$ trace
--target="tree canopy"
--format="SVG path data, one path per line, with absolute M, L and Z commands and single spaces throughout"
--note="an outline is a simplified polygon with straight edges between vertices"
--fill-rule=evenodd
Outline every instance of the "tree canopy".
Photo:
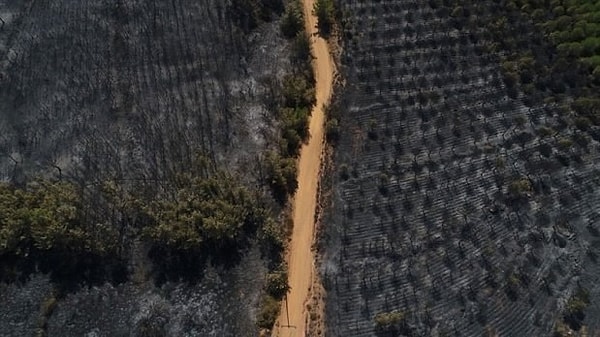
M 29 255 L 33 250 L 80 253 L 90 253 L 101 255 L 112 253 L 116 248 L 115 241 L 116 233 L 113 228 L 107 224 L 87 223 L 82 211 L 81 196 L 72 184 L 60 182 L 45 182 L 33 182 L 23 189 L 19 189 L 4 183 L 0 184 L 0 255 L 10 254 L 24 257 Z
M 219 173 L 213 177 L 205 178 L 189 175 L 183 175 L 179 180 L 179 185 L 174 198 L 157 200 L 146 207 L 146 211 L 152 223 L 144 229 L 145 237 L 157 244 L 180 250 L 198 249 L 203 247 L 220 248 L 238 244 L 243 238 L 244 231 L 261 225 L 265 222 L 267 217 L 265 211 L 257 204 L 257 198 L 252 196 L 247 189 L 235 183 L 235 179 L 224 173 Z

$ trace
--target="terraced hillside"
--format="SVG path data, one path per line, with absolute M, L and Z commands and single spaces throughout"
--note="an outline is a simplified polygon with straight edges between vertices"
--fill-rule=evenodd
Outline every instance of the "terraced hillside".
M 332 205 L 323 218 L 325 230 L 321 245 L 324 255 L 321 271 L 327 291 L 327 336 L 548 336 L 571 329 L 594 336 L 599 330 L 598 310 L 599 196 L 599 150 L 596 126 L 578 127 L 569 105 L 559 105 L 550 100 L 533 100 L 502 75 L 499 58 L 507 52 L 498 45 L 485 22 L 492 22 L 500 4 L 490 1 L 393 1 L 339 0 L 338 5 L 343 17 L 341 66 L 345 81 L 330 115 L 339 121 L 339 138 L 334 148 L 334 169 L 329 178 L 333 188 Z M 524 19 L 515 34 L 530 32 L 536 39 L 534 25 Z M 472 10 L 476 2 L 480 11 Z

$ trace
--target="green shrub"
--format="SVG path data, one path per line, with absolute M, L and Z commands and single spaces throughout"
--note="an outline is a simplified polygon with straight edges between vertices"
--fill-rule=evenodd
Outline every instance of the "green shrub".
M 589 292 L 583 289 L 579 289 L 568 301 L 566 305 L 566 314 L 577 314 L 582 313 L 586 309 L 590 302 L 589 296 Z
M 586 130 L 591 126 L 591 121 L 588 119 L 590 118 L 582 117 L 577 117 L 575 120 L 575 126 L 581 130 L 585 131 Z
M 288 157 L 293 158 L 297 157 L 303 141 L 301 136 L 297 132 L 296 130 L 292 129 L 284 129 L 282 135 L 280 146 L 281 152 L 284 156 Z
M 520 198 L 524 197 L 529 193 L 532 191 L 532 186 L 530 181 L 526 178 L 522 177 L 512 181 L 509 185 L 508 188 L 508 192 L 510 197 L 515 198 Z
M 600 124 L 600 98 L 580 97 L 573 102 L 573 109 L 581 115 L 588 118 L 596 125 Z
M 262 244 L 263 251 L 267 257 L 268 257 L 277 264 L 281 261 L 281 255 L 284 249 L 285 245 L 287 229 L 285 225 L 278 221 L 274 221 L 272 218 L 268 218 L 260 229 L 259 236 L 260 243 Z
M 456 6 L 452 11 L 450 15 L 455 18 L 462 17 L 464 14 L 464 10 L 462 6 Z
M 544 126 L 542 126 L 538 129 L 538 133 L 542 139 L 543 138 L 548 137 L 554 134 L 555 132 L 552 128 Z
M 397 325 L 401 324 L 405 319 L 406 315 L 404 311 L 395 311 L 397 310 L 389 312 L 382 312 L 375 315 L 374 320 L 377 330 L 381 330 L 386 331 L 393 329 L 395 329 Z
M 558 147 L 564 151 L 568 151 L 573 145 L 573 141 L 569 138 L 565 137 L 561 137 L 558 141 Z

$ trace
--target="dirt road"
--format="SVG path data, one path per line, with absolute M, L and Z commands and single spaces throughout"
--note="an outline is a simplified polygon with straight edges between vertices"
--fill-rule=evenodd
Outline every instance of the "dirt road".
M 335 68 L 333 60 L 330 55 L 327 42 L 317 35 L 316 18 L 312 14 L 314 0 L 302 0 L 304 7 L 304 13 L 306 29 L 311 37 L 312 52 L 314 57 L 313 66 L 315 72 L 316 86 L 316 103 L 313 110 L 309 128 L 311 137 L 308 144 L 303 145 L 300 154 L 298 166 L 298 187 L 293 203 L 293 230 L 288 254 L 289 282 L 291 289 L 287 297 L 289 313 L 289 325 L 285 302 L 283 303 L 280 316 L 273 331 L 272 337 L 305 337 L 305 323 L 308 318 L 306 307 L 310 294 L 309 289 L 311 285 L 314 271 L 314 257 L 311 248 L 313 241 L 315 222 L 314 224 L 321 157 L 323 151 L 324 129 L 325 115 L 322 107 L 329 102 L 332 91 Z

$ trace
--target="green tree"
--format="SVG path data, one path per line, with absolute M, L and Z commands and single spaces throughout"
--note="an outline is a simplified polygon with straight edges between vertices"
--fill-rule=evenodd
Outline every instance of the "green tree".
M 155 244 L 178 250 L 193 250 L 203 248 L 214 248 L 218 249 L 235 246 L 241 242 L 244 230 L 261 225 L 265 220 L 265 214 L 247 190 L 236 182 L 232 177 L 224 173 L 218 173 L 211 177 L 207 178 L 184 175 L 180 177 L 178 190 L 174 199 L 169 200 L 161 199 L 150 204 L 146 210 L 153 222 L 143 233 Z
M 0 184 L 0 250 L 0 254 L 10 254 L 23 257 L 28 255 L 33 251 L 43 252 L 48 251 L 73 255 L 81 253 L 91 253 L 97 255 L 106 255 L 116 252 L 117 233 L 112 226 L 105 224 L 88 223 L 83 214 L 82 196 L 73 184 L 61 182 L 38 181 L 30 184 L 24 189 L 17 189 L 7 184 Z
M 292 158 L 283 158 L 274 152 L 269 152 L 266 157 L 265 164 L 266 162 L 266 171 L 267 181 L 271 187 L 274 196 L 276 200 L 283 204 L 287 198 L 294 193 L 297 187 L 297 176 L 296 178 L 297 169 L 296 160 Z
M 286 295 L 290 288 L 288 284 L 288 279 L 287 268 L 279 268 L 282 270 L 275 271 L 267 275 L 266 290 L 269 295 L 278 300 L 280 300 Z
M 288 5 L 282 19 L 281 26 L 281 30 L 284 36 L 289 39 L 296 37 L 299 34 L 304 31 L 303 13 L 301 7 L 300 3 L 298 1 L 294 1 Z
M 307 70 L 311 72 L 311 79 L 312 77 L 312 69 L 310 66 L 311 56 L 311 50 L 310 41 L 308 36 L 304 30 L 295 36 L 292 46 L 292 62 L 297 65 L 302 65 L 307 66 Z
M 581 327 L 582 323 L 585 318 L 585 311 L 590 304 L 590 300 L 589 291 L 583 288 L 579 288 L 566 303 L 564 315 L 564 321 L 569 324 L 572 329 L 577 330 Z
M 287 75 L 284 79 L 283 86 L 283 90 L 285 102 L 284 101 L 286 107 L 293 107 L 308 108 L 313 106 L 316 100 L 315 95 L 315 90 L 313 84 L 305 77 L 301 75 Z
M 316 17 L 317 15 L 319 32 L 323 37 L 328 37 L 331 32 L 334 20 L 334 15 L 335 11 L 333 1 L 331 0 L 316 0 L 313 9 L 313 13 Z
M 282 108 L 280 114 L 284 129 L 291 129 L 295 131 L 300 137 L 304 141 L 308 139 L 309 133 L 309 121 L 310 111 L 306 108 Z

